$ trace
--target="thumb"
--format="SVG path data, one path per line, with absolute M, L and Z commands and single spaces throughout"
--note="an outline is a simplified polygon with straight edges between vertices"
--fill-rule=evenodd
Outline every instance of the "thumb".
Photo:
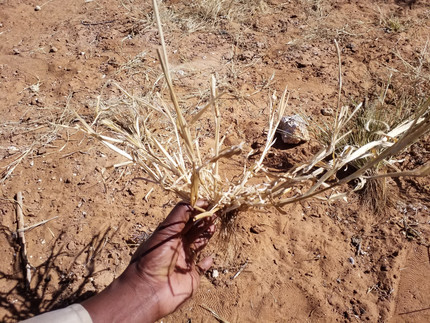
M 203 275 L 213 264 L 213 260 L 212 256 L 208 256 L 202 260 L 197 264 L 197 270 L 200 275 Z

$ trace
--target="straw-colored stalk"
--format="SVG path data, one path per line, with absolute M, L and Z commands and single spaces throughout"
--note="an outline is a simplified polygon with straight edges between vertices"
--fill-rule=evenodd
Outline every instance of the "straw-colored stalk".
M 99 109 L 94 120 L 110 129 L 111 136 L 105 135 L 96 130 L 96 122 L 89 124 L 79 117 L 85 131 L 125 158 L 125 162 L 116 166 L 132 164 L 139 165 L 147 175 L 147 180 L 158 184 L 167 191 L 173 192 L 180 198 L 189 202 L 198 209 L 195 204 L 198 199 L 206 199 L 209 203 L 209 208 L 196 216 L 196 220 L 216 213 L 221 217 L 229 218 L 229 212 L 255 207 L 274 206 L 280 210 L 284 205 L 330 192 L 324 198 L 332 200 L 345 197 L 347 192 L 336 192 L 336 187 L 358 178 L 358 184 L 354 190 L 362 188 L 368 178 L 367 171 L 379 163 L 390 165 L 396 161 L 391 158 L 426 134 L 430 128 L 429 100 L 425 103 L 419 116 L 413 120 L 406 120 L 393 129 L 378 133 L 378 138 L 359 147 L 347 145 L 339 147 L 349 132 L 344 131 L 362 105 L 357 105 L 351 112 L 347 106 L 339 106 L 329 143 L 307 162 L 292 169 L 281 175 L 272 173 L 264 166 L 264 161 L 274 142 L 275 135 L 280 121 L 285 112 L 288 100 L 288 95 L 286 89 L 278 101 L 275 95 L 269 102 L 270 114 L 265 147 L 260 156 L 251 166 L 247 166 L 252 151 L 244 155 L 244 144 L 224 148 L 224 137 L 220 138 L 221 118 L 219 99 L 222 95 L 217 94 L 215 77 L 211 82 L 211 98 L 208 104 L 193 116 L 185 116 L 179 104 L 170 73 L 163 32 L 157 6 L 157 1 L 153 0 L 154 10 L 162 46 L 158 52 L 161 65 L 168 88 L 171 104 L 167 103 L 159 93 L 154 103 L 138 99 L 117 85 L 130 102 L 123 104 L 121 108 Z M 199 137 L 194 128 L 204 113 L 208 112 L 212 106 L 215 129 L 213 137 L 215 144 L 212 153 L 204 153 L 199 146 Z M 219 162 L 235 157 L 243 162 L 243 172 L 229 178 L 227 173 L 220 174 Z M 363 166 L 352 174 L 340 180 L 336 180 L 336 172 L 358 159 L 368 160 Z M 372 177 L 401 176 L 424 176 L 430 174 L 430 165 L 425 165 L 417 170 L 381 174 Z M 304 193 L 292 195 L 298 186 L 307 187 Z

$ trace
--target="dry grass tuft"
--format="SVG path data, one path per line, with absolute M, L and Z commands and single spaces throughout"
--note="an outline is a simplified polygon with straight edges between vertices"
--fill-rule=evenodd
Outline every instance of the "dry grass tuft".
M 268 12 L 271 8 L 268 2 L 264 0 L 197 0 L 188 3 L 180 2 L 159 1 L 158 5 L 159 9 L 159 15 L 164 24 L 163 28 L 167 31 L 179 30 L 183 32 L 192 33 L 198 31 L 215 31 L 219 32 L 220 28 L 224 29 L 226 25 L 232 22 L 244 25 L 251 25 L 254 21 L 255 14 Z M 141 4 L 137 6 L 131 2 L 127 4 L 122 3 L 126 9 L 130 12 L 135 22 L 134 32 L 141 33 L 150 29 L 155 22 L 155 17 L 152 13 L 148 14 L 141 8 Z
M 340 95 L 342 86 L 340 56 L 340 51 L 337 45 L 339 57 L 339 98 L 337 115 L 333 125 L 326 133 L 327 143 L 306 163 L 297 166 L 282 174 L 274 174 L 265 167 L 264 161 L 273 143 L 279 122 L 285 111 L 288 100 L 287 90 L 278 98 L 275 93 L 269 100 L 269 119 L 265 146 L 257 160 L 253 163 L 247 158 L 255 152 L 245 150 L 245 145 L 224 146 L 224 137 L 220 131 L 222 122 L 222 95 L 217 92 L 215 76 L 211 79 L 210 101 L 194 115 L 183 112 L 192 110 L 181 105 L 172 80 L 157 1 L 153 0 L 154 12 L 162 45 L 158 54 L 167 87 L 167 93 L 161 91 L 150 97 L 138 98 L 116 84 L 123 96 L 122 102 L 114 106 L 98 107 L 94 121 L 90 124 L 78 116 L 85 131 L 125 158 L 123 162 L 116 167 L 135 163 L 145 172 L 147 181 L 158 184 L 167 191 L 173 192 L 180 198 L 190 202 L 194 207 L 197 199 L 206 199 L 210 205 L 207 211 L 202 209 L 196 220 L 212 215 L 216 213 L 224 227 L 229 226 L 240 211 L 253 207 L 264 207 L 273 206 L 282 212 L 282 206 L 316 196 L 330 200 L 344 198 L 351 189 L 341 190 L 340 185 L 355 182 L 354 191 L 363 188 L 366 181 L 392 176 L 424 176 L 430 174 L 430 164 L 407 172 L 397 170 L 395 156 L 430 131 L 430 99 L 415 108 L 416 116 L 391 125 L 371 130 L 372 120 L 363 126 L 371 134 L 361 143 L 352 143 L 344 140 L 353 134 L 352 123 L 363 108 L 361 103 L 352 108 L 340 105 Z M 203 116 L 212 113 L 213 126 L 211 142 L 204 139 L 198 130 Z M 342 179 L 335 177 L 338 172 L 353 163 L 359 165 L 353 173 Z M 232 159 L 242 164 L 242 169 L 230 170 Z M 384 173 L 374 172 L 376 165 L 384 165 L 389 171 Z M 298 193 L 297 187 L 303 187 L 303 191 Z
M 6 147 L 0 147 L 0 155 L 4 166 L 0 167 L 0 184 L 3 183 L 12 176 L 15 170 L 24 160 L 29 159 L 31 164 L 33 158 L 40 157 L 47 148 L 58 148 L 62 151 L 68 143 L 66 138 L 64 146 L 58 147 L 53 143 L 64 135 L 69 138 L 69 127 L 74 117 L 74 113 L 68 108 L 70 97 L 64 109 L 56 108 L 49 108 L 55 111 L 48 115 L 43 107 L 37 110 L 41 115 L 35 114 L 30 118 L 26 117 L 26 111 L 19 121 L 13 122 L 6 122 L 0 125 L 0 136 L 2 136 L 3 132 L 9 136 L 14 138 L 18 144 L 23 138 L 27 136 L 31 138 L 31 143 L 24 145 L 15 144 L 18 146 L 13 145 Z M 38 89 L 39 82 L 29 87 L 30 90 Z

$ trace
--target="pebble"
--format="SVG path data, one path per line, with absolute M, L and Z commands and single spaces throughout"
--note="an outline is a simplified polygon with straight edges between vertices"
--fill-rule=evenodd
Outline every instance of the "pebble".
M 9 146 L 7 149 L 7 151 L 9 155 L 13 155 L 15 153 L 19 151 L 19 149 L 17 147 L 13 146 Z
M 353 265 L 355 264 L 355 261 L 353 257 L 349 257 L 348 260 L 349 263 Z
M 331 116 L 335 113 L 334 112 L 332 108 L 322 108 L 321 110 L 321 114 L 324 116 Z
M 13 54 L 16 55 L 20 54 L 20 51 L 18 49 L 14 48 L 13 50 Z
M 234 56 L 233 52 L 229 52 L 225 54 L 224 54 L 223 58 L 226 60 L 230 61 L 231 60 L 235 57 Z
M 258 48 L 262 49 L 266 47 L 266 44 L 263 42 L 257 42 L 256 44 Z
M 76 245 L 74 241 L 70 241 L 67 245 L 67 249 L 71 251 L 75 250 L 76 249 Z
M 49 51 L 50 53 L 54 53 L 58 51 L 58 49 L 56 47 L 52 46 L 51 46 Z
M 36 6 L 35 6 L 34 10 L 36 11 L 40 11 L 41 9 L 42 8 L 38 5 Z
M 33 97 L 30 103 L 31 105 L 35 105 L 40 107 L 43 106 L 44 103 L 42 102 L 44 101 L 36 97 Z
M 352 52 L 356 52 L 356 45 L 352 43 L 350 43 L 346 45 L 346 48 L 350 49 Z
M 214 269 L 212 272 L 212 278 L 216 278 L 220 275 L 219 274 L 218 270 Z

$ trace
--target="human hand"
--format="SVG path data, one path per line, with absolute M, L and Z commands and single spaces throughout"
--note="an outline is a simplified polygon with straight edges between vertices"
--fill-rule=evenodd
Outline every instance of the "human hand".
M 190 205 L 179 202 L 150 238 L 140 246 L 133 256 L 131 266 L 135 266 L 135 271 L 138 277 L 146 284 L 150 284 L 159 301 L 159 316 L 162 317 L 172 312 L 195 292 L 200 282 L 200 275 L 209 269 L 212 264 L 212 258 L 208 257 L 195 264 L 196 255 L 204 248 L 214 232 L 214 226 L 211 219 L 207 219 L 193 223 L 194 211 Z M 203 208 L 208 206 L 205 202 L 201 201 L 197 205 Z
M 163 317 L 177 309 L 180 305 L 192 295 L 199 285 L 200 277 L 212 264 L 212 260 L 210 256 L 195 264 L 196 256 L 205 246 L 215 231 L 212 219 L 208 218 L 197 222 L 193 222 L 194 211 L 191 206 L 185 203 L 178 203 L 149 239 L 140 246 L 133 256 L 130 264 L 122 275 L 101 293 L 86 301 L 82 305 L 89 311 L 94 323 L 122 321 L 133 322 L 152 322 Z M 199 201 L 197 205 L 203 208 L 207 206 L 204 201 Z

